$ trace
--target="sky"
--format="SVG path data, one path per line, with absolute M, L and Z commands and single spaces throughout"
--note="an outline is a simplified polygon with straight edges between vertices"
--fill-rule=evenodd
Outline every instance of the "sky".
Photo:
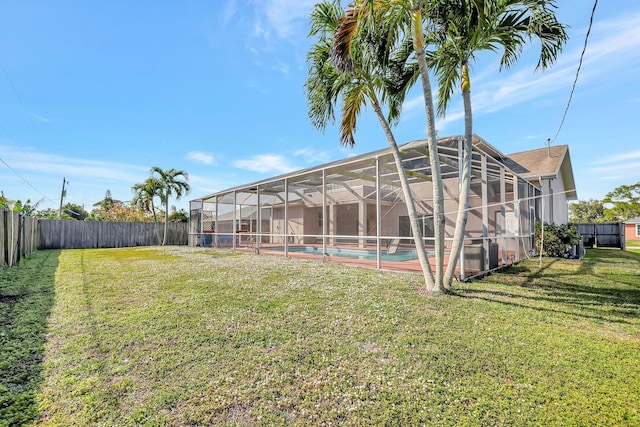
M 110 191 L 114 198 L 125 201 L 132 199 L 131 186 L 144 181 L 153 166 L 183 170 L 189 174 L 190 194 L 170 204 L 188 211 L 189 201 L 227 188 L 387 147 L 387 142 L 371 107 L 362 111 L 357 127 L 355 148 L 340 147 L 337 124 L 319 132 L 309 121 L 304 83 L 307 77 L 306 55 L 313 41 L 308 38 L 309 14 L 315 1 L 303 0 L 123 1 L 93 2 L 65 0 L 49 1 L 0 1 L 0 185 L 8 199 L 39 202 L 38 209 L 58 208 L 63 179 L 69 182 L 64 203 L 80 204 L 88 211 Z M 636 0 L 599 1 L 579 77 L 564 123 L 560 128 L 577 70 L 594 2 L 590 0 L 561 0 L 557 12 L 559 21 L 567 25 L 570 38 L 552 69 L 535 72 L 538 44 L 528 44 L 516 66 L 500 72 L 497 53 L 479 54 L 471 73 L 474 132 L 505 154 L 544 147 L 548 138 L 556 145 L 568 144 L 579 199 L 601 199 L 619 185 L 640 183 L 640 139 L 634 126 L 640 121 L 640 3 Z M 394 132 L 399 143 L 426 138 L 426 125 L 420 87 L 415 87 L 404 104 L 402 117 Z M 463 134 L 461 95 L 456 93 L 445 117 L 437 119 L 438 136 Z

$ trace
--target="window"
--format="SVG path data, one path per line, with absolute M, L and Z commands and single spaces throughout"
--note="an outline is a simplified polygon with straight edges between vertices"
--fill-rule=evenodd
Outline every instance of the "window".
M 433 216 L 423 216 L 418 219 L 422 222 L 422 229 L 423 237 L 430 238 L 434 238 L 434 223 Z M 399 237 L 412 237 L 413 233 L 412 234 L 411 228 L 410 221 L 408 216 L 399 216 Z M 403 239 L 402 243 L 409 243 L 412 241 L 408 239 Z
M 637 224 L 636 225 L 636 236 L 640 236 L 640 223 L 639 223 Z

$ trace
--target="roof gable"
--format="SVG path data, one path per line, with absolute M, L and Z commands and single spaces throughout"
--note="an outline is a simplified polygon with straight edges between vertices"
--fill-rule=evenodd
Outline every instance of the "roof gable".
M 538 149 L 509 154 L 505 160 L 506 165 L 512 164 L 512 169 L 526 178 L 533 178 L 549 176 L 558 176 L 562 163 L 568 151 L 568 145 L 561 145 L 547 148 Z
M 567 195 L 567 199 L 572 200 L 577 199 L 577 195 L 570 157 L 568 145 L 559 145 L 550 147 L 509 154 L 501 162 L 524 178 L 530 180 L 536 180 L 540 178 L 557 178 L 561 175 Z

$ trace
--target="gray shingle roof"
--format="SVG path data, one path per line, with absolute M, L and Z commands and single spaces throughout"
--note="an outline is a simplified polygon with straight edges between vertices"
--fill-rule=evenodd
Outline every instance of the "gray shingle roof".
M 526 178 L 535 178 L 541 176 L 558 175 L 568 150 L 568 145 L 551 146 L 550 149 L 544 148 L 510 154 L 509 153 L 503 163 L 517 173 Z

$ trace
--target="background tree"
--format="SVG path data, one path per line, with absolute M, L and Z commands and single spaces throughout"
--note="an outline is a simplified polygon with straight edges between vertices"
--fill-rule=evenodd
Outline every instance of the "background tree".
M 12 201 L 10 200 L 5 196 L 3 191 L 0 191 L 0 208 L 10 209 L 10 205 L 12 204 Z
M 152 220 L 145 212 L 133 204 L 120 201 L 115 201 L 108 205 L 100 206 L 90 212 L 92 213 L 84 220 L 91 221 L 120 222 L 148 222 Z
M 63 206 L 62 211 L 62 215 L 64 219 L 68 219 L 79 220 L 81 221 L 85 219 L 89 216 L 89 213 L 80 205 L 68 203 Z
M 187 212 L 182 209 L 181 209 L 170 214 L 169 219 L 170 222 L 188 222 L 189 220 L 189 216 Z
M 632 185 L 623 185 L 608 193 L 602 201 L 605 204 L 613 205 L 606 208 L 604 213 L 607 221 L 616 221 L 623 222 L 630 219 L 640 218 L 640 182 Z
M 151 176 L 141 183 L 135 184 L 132 189 L 134 195 L 133 202 L 140 209 L 151 214 L 155 225 L 157 242 L 160 243 L 160 231 L 158 225 L 157 214 L 154 201 L 155 197 L 161 198 L 161 191 L 162 183 L 156 178 Z
M 53 208 L 46 208 L 48 209 L 43 209 L 38 211 L 36 216 L 39 218 L 46 219 L 57 219 L 58 217 L 58 210 Z
M 30 199 L 27 199 L 27 201 L 23 203 L 21 200 L 16 200 L 11 208 L 15 212 L 17 212 L 25 216 L 35 216 L 37 211 L 37 207 L 40 203 L 40 201 L 32 205 Z
M 602 201 L 594 199 L 590 199 L 588 200 L 580 200 L 569 205 L 569 221 L 576 223 L 597 223 L 606 221 L 605 214 L 605 208 Z
M 42 199 L 36 203 L 32 205 L 30 199 L 23 203 L 20 199 L 16 200 L 12 200 L 6 197 L 3 191 L 0 191 L 0 207 L 18 212 L 22 215 L 27 216 L 35 216 L 37 212 L 37 206 L 41 203 Z
M 122 203 L 122 201 L 114 199 L 113 198 L 110 190 L 108 188 L 105 193 L 104 199 L 101 200 L 95 203 L 93 206 L 102 209 L 103 211 L 107 211 L 114 205 L 120 203 Z
M 157 179 L 160 185 L 159 192 L 161 202 L 165 208 L 165 221 L 162 245 L 166 244 L 168 224 L 169 206 L 169 200 L 171 196 L 174 196 L 176 200 L 189 193 L 191 189 L 188 183 L 188 175 L 185 171 L 172 168 L 165 170 L 159 167 L 155 166 L 151 168 L 152 179 L 153 178 Z

